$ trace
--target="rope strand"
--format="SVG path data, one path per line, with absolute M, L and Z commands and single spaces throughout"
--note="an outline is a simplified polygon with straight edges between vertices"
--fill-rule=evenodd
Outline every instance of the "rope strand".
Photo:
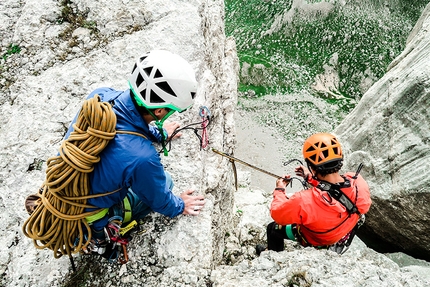
M 91 239 L 91 228 L 84 218 L 100 211 L 100 209 L 84 213 L 85 208 L 96 208 L 86 204 L 87 199 L 114 193 L 118 190 L 103 194 L 89 195 L 89 173 L 93 171 L 95 165 L 100 159 L 99 155 L 116 133 L 116 116 L 109 103 L 101 102 L 99 96 L 97 95 L 84 102 L 76 122 L 73 126 L 74 130 L 70 135 L 68 139 L 63 141 L 59 151 L 59 156 L 49 158 L 47 162 L 46 178 L 40 195 L 41 203 L 25 222 L 23 226 L 23 234 L 32 239 L 36 248 L 41 249 L 48 248 L 54 252 L 54 257 L 58 258 L 67 254 L 70 258 L 72 253 L 76 253 L 89 244 Z M 84 239 L 84 233 L 88 231 L 88 236 Z M 75 238 L 79 238 L 79 242 L 75 245 Z

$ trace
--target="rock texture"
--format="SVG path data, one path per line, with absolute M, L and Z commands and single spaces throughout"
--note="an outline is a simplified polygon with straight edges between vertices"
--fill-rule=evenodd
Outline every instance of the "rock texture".
M 168 49 L 181 55 L 191 62 L 197 73 L 199 88 L 195 106 L 189 111 L 172 118 L 185 124 L 199 122 L 198 107 L 205 104 L 212 112 L 212 122 L 209 128 L 210 146 L 230 153 L 234 152 L 236 144 L 235 118 L 238 63 L 233 39 L 226 39 L 224 32 L 224 6 L 221 0 L 168 0 L 135 1 L 129 0 L 86 1 L 29 0 L 25 1 L 3 0 L 0 4 L 1 73 L 0 82 L 0 220 L 0 262 L 1 286 L 251 286 L 426 286 L 430 284 L 427 265 L 420 261 L 400 266 L 386 256 L 373 251 L 357 240 L 350 251 L 343 256 L 310 248 L 304 249 L 288 241 L 286 251 L 281 253 L 265 252 L 257 259 L 254 250 L 255 243 L 265 241 L 265 225 L 271 221 L 268 209 L 272 194 L 250 187 L 252 179 L 248 173 L 239 170 L 239 190 L 234 192 L 233 175 L 229 161 L 207 150 L 201 150 L 197 139 L 192 132 L 184 132 L 183 138 L 173 143 L 173 149 L 163 161 L 175 181 L 175 194 L 191 187 L 207 197 L 207 205 L 199 217 L 181 216 L 171 220 L 155 213 L 148 217 L 143 226 L 144 233 L 135 237 L 129 246 L 129 263 L 119 266 L 94 257 L 75 256 L 78 272 L 72 273 L 68 258 L 54 259 L 51 251 L 35 249 L 30 239 L 23 236 L 21 229 L 24 220 L 28 217 L 23 206 L 24 198 L 35 191 L 44 180 L 47 158 L 56 154 L 61 140 L 71 119 L 79 108 L 87 94 L 97 87 L 108 86 L 119 89 L 127 89 L 126 78 L 135 57 L 144 52 L 156 48 Z M 17 45 L 21 50 L 17 53 L 9 49 Z M 422 176 L 423 172 L 417 172 L 409 176 Z M 404 119 L 414 118 L 413 112 Z M 370 178 L 367 164 L 365 171 Z M 300 145 L 296 139 L 293 146 Z M 360 150 L 358 145 L 351 150 Z M 396 163 L 402 159 L 399 154 Z M 315 100 L 314 105 L 322 104 Z
M 401 267 L 389 258 L 367 247 L 363 242 L 356 238 L 348 251 L 341 256 L 330 251 L 302 247 L 291 241 L 286 241 L 286 251 L 278 253 L 271 251 L 262 252 L 261 256 L 256 258 L 253 248 L 256 242 L 265 241 L 265 227 L 271 220 L 269 213 L 269 206 L 272 197 L 270 193 L 250 188 L 251 179 L 249 173 L 240 171 L 239 176 L 240 189 L 235 193 L 235 217 L 238 223 L 227 239 L 227 248 L 226 257 L 228 265 L 217 266 L 211 273 L 210 280 L 214 286 L 268 286 L 300 286 L 304 287 L 317 286 L 399 286 L 428 286 L 430 277 L 426 273 L 430 267 L 430 263 L 418 262 L 410 263 Z
M 363 174 L 370 184 L 373 204 L 368 214 L 366 224 L 360 231 L 361 238 L 369 245 L 382 252 L 393 251 L 401 251 L 418 258 L 430 261 L 430 210 L 427 205 L 430 200 L 428 164 L 430 157 L 430 128 L 428 124 L 430 117 L 430 63 L 427 58 L 430 51 L 429 37 L 430 7 L 427 6 L 409 38 L 404 52 L 395 59 L 384 77 L 382 78 L 369 89 L 353 112 L 348 116 L 336 130 L 349 153 L 346 157 L 348 163 L 347 168 L 355 169 L 361 161 L 364 165 Z
M 185 124 L 200 122 L 199 107 L 205 104 L 212 113 L 212 121 L 208 129 L 211 146 L 231 153 L 235 143 L 235 130 L 233 118 L 236 101 L 238 63 L 234 41 L 225 37 L 223 19 L 223 1 L 217 1 L 102 1 L 45 1 L 2 1 L 2 54 L 8 55 L 2 60 L 1 127 L 0 158 L 1 166 L 0 181 L 2 185 L 0 196 L 2 226 L 0 268 L 1 286 L 59 286 L 71 268 L 68 258 L 54 259 L 51 251 L 34 248 L 31 240 L 23 236 L 21 226 L 27 215 L 23 205 L 25 197 L 39 188 L 45 178 L 46 159 L 56 154 L 61 140 L 70 121 L 78 110 L 87 94 L 97 87 L 109 86 L 118 89 L 128 89 L 127 77 L 136 57 L 150 49 L 167 49 L 188 59 L 195 69 L 199 85 L 196 102 L 192 110 L 171 118 Z M 228 162 L 209 150 L 201 150 L 197 137 L 190 131 L 184 131 L 184 137 L 172 144 L 172 150 L 164 160 L 165 167 L 174 177 L 176 194 L 190 188 L 206 196 L 208 202 L 203 213 L 197 217 L 181 216 L 172 220 L 156 214 L 148 218 L 145 234 L 133 240 L 129 252 L 133 262 L 121 268 L 101 262 L 100 270 L 106 271 L 93 282 L 103 285 L 113 276 L 119 277 L 117 284 L 144 282 L 152 286 L 171 286 L 180 278 L 191 284 L 203 284 L 214 266 L 220 264 L 225 246 L 224 237 L 231 224 L 233 205 L 233 184 Z M 75 257 L 79 272 L 87 272 L 90 259 Z M 11 44 L 20 46 L 21 52 L 6 54 Z M 181 274 L 176 277 L 170 273 Z

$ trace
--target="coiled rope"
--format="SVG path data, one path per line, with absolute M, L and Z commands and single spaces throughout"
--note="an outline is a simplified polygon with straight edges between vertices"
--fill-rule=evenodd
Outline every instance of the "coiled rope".
M 26 236 L 32 239 L 36 248 L 41 249 L 47 248 L 53 250 L 55 259 L 67 254 L 71 259 L 71 254 L 78 252 L 89 244 L 91 239 L 91 228 L 84 218 L 98 213 L 101 209 L 83 213 L 85 208 L 97 208 L 91 205 L 87 205 L 87 199 L 112 194 L 118 190 L 102 194 L 90 195 L 89 174 L 94 170 L 94 164 L 100 161 L 99 155 L 116 133 L 116 116 L 109 103 L 101 102 L 99 96 L 95 95 L 94 97 L 85 101 L 74 125 L 74 130 L 70 135 L 68 139 L 63 141 L 59 150 L 59 156 L 49 158 L 47 162 L 46 179 L 39 193 L 41 200 L 40 204 L 25 222 L 23 226 L 23 231 Z M 79 237 L 79 243 L 74 241 Z M 87 231 L 88 236 L 84 237 Z

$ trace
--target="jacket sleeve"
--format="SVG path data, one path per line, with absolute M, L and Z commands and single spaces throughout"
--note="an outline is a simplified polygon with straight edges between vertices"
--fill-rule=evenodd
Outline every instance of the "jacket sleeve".
M 278 190 L 274 190 L 273 199 L 271 204 L 270 213 L 271 211 L 271 216 L 275 222 L 282 225 L 286 225 L 295 223 L 300 224 L 301 222 L 301 192 L 296 192 L 292 197 L 288 198 L 283 191 Z
M 143 159 L 139 160 L 137 165 L 133 169 L 133 176 L 131 182 L 131 187 L 138 197 L 154 211 L 170 217 L 174 217 L 182 213 L 184 209 L 184 203 L 182 199 L 171 192 L 166 184 L 166 178 L 163 166 L 160 161 L 160 157 L 154 149 L 154 153 L 150 156 Z
M 161 142 L 162 138 L 160 133 L 157 127 L 155 126 L 149 125 L 149 130 L 154 136 L 157 140 L 157 142 Z M 167 138 L 168 135 L 166 130 L 163 127 L 163 131 L 166 138 Z

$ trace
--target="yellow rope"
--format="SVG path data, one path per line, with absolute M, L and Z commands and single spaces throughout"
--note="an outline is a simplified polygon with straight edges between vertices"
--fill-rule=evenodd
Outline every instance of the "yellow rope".
M 116 116 L 109 103 L 101 102 L 97 94 L 94 98 L 89 99 L 84 102 L 76 122 L 73 126 L 74 130 L 67 140 L 63 141 L 59 151 L 59 156 L 49 158 L 47 162 L 46 178 L 41 193 L 41 203 L 25 222 L 23 226 L 23 231 L 26 236 L 32 239 L 36 248 L 40 249 L 49 248 L 54 252 L 54 257 L 58 258 L 66 254 L 70 257 L 72 253 L 76 253 L 89 244 L 91 239 L 91 228 L 84 218 L 99 212 L 100 209 L 84 213 L 84 208 L 96 208 L 87 204 L 87 199 L 102 196 L 116 192 L 117 190 L 102 194 L 94 195 L 89 195 L 89 173 L 93 171 L 94 164 L 100 161 L 99 154 L 115 136 Z M 84 237 L 85 230 L 89 233 L 85 241 Z M 79 238 L 79 243 L 75 245 L 75 238 Z

